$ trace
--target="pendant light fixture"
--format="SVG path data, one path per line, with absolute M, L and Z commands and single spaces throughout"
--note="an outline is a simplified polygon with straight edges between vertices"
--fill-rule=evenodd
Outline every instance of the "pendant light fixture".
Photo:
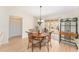
M 41 10 L 42 6 L 40 6 L 40 16 L 38 22 L 39 25 L 41 25 L 42 21 Z

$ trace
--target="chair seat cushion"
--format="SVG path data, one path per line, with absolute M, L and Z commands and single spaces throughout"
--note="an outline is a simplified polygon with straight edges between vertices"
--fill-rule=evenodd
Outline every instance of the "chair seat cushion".
M 37 40 L 33 40 L 33 44 L 36 44 L 40 42 Z
M 44 39 L 43 41 L 42 39 L 41 45 L 47 45 L 49 40 L 48 39 Z

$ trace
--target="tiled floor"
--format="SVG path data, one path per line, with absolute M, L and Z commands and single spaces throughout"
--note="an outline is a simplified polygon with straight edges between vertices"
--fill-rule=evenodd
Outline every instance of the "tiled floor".
M 2 51 L 5 52 L 3 51 L 8 52 L 31 52 L 33 50 L 31 48 L 27 49 L 27 44 L 28 40 L 27 42 L 28 39 L 23 39 L 20 37 L 17 37 L 10 39 L 8 44 L 1 45 L 0 48 L 1 53 Z M 76 52 L 77 51 L 76 47 L 67 45 L 68 44 L 62 44 L 64 43 L 59 44 L 57 40 L 53 40 L 52 38 L 52 49 L 50 46 L 50 52 Z M 38 49 L 40 48 L 34 48 L 35 53 L 36 52 L 43 52 L 47 51 L 46 47 L 44 47 L 46 46 L 42 47 L 41 51 Z

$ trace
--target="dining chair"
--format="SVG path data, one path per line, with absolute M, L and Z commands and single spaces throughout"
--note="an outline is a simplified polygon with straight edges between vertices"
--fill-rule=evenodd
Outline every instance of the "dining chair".
M 47 34 L 47 36 L 43 38 L 42 37 L 41 47 L 44 46 L 46 46 L 49 53 L 49 48 L 51 47 L 52 49 L 51 38 L 52 31 L 50 32 L 43 32 Z
M 51 37 L 52 32 L 49 32 L 48 35 L 49 42 L 52 49 Z
M 41 43 L 41 47 L 46 46 L 47 48 L 48 53 L 49 51 L 49 41 L 48 36 L 47 36 L 43 38 Z
M 51 40 L 51 36 L 52 32 L 48 32 L 47 34 L 48 34 L 43 40 L 41 44 L 47 46 L 47 49 L 49 53 L 49 48 L 51 47 L 52 48 Z
M 39 38 L 33 37 L 33 34 L 32 33 L 28 33 L 28 40 L 29 38 L 28 43 L 28 48 L 32 47 L 32 52 L 34 49 L 34 47 L 39 47 L 39 49 L 41 49 L 40 46 L 40 40 L 37 39 Z
M 47 34 L 46 38 L 42 39 L 46 42 L 43 43 L 47 43 L 49 47 L 53 47 L 52 46 L 51 40 L 51 36 L 52 32 L 51 32 L 47 33 Z M 50 45 L 50 46 L 49 46 L 49 45 Z

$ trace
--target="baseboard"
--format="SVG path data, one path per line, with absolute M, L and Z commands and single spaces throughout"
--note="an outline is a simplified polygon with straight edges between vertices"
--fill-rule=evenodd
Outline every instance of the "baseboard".
M 4 44 L 8 44 L 9 43 L 7 39 L 6 41 L 3 42 L 3 41 L 0 42 L 0 46 Z
M 28 37 L 22 37 L 22 39 L 28 39 Z
M 8 40 L 4 41 L 0 41 L 0 46 L 4 44 L 8 44 L 9 42 L 9 39 L 10 39 L 18 37 L 22 37 L 22 35 L 16 35 L 18 36 L 13 36 L 9 38 Z
M 17 35 L 15 36 L 9 37 L 9 39 L 15 38 L 18 37 L 22 37 L 22 35 Z

